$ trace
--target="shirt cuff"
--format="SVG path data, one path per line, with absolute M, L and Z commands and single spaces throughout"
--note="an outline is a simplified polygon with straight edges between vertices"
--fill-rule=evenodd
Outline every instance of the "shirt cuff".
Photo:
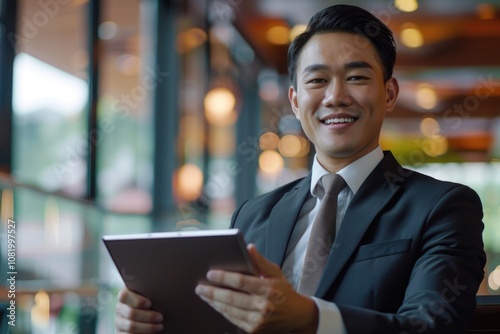
M 319 316 L 318 323 L 318 329 L 316 334 L 347 334 L 340 311 L 339 310 L 335 303 L 329 302 L 319 299 L 315 297 L 312 297 L 318 309 Z

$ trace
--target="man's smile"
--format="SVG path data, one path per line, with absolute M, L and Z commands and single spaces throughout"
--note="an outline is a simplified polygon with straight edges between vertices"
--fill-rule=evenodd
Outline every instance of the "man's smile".
M 358 118 L 358 117 L 352 115 L 347 113 L 340 113 L 342 114 L 336 113 L 338 114 L 330 114 L 322 116 L 319 119 L 320 122 L 326 125 L 348 124 L 355 122 Z
M 355 121 L 355 119 L 353 118 L 332 118 L 324 121 L 325 124 L 327 125 L 331 124 L 346 123 L 351 123 Z

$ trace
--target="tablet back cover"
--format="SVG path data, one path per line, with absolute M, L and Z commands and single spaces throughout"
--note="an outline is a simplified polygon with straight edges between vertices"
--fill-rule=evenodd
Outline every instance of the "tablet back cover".
M 132 290 L 146 297 L 152 301 L 152 308 L 164 314 L 164 333 L 175 334 L 190 334 L 203 333 L 230 334 L 243 333 L 196 295 L 194 291 L 198 282 L 205 280 L 205 275 L 209 269 L 221 269 L 249 274 L 253 273 L 252 265 L 242 236 L 238 230 L 209 230 L 201 231 L 155 233 L 139 235 L 104 236 L 103 240 L 127 287 Z

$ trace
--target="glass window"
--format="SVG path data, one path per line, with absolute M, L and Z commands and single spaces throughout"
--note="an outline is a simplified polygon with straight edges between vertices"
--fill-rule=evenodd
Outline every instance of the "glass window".
M 98 200 L 108 209 L 119 212 L 148 213 L 151 209 L 152 151 L 151 100 L 156 83 L 152 77 L 157 69 L 144 61 L 151 53 L 148 37 L 144 30 L 147 20 L 141 17 L 141 2 L 134 0 L 108 0 L 102 2 L 102 12 L 98 32 L 102 50 L 100 57 L 100 91 L 98 103 L 97 176 Z
M 17 55 L 15 59 L 13 97 L 13 150 L 14 154 L 12 170 L 12 174 L 22 182 L 30 183 L 48 190 L 62 190 L 67 193 L 80 196 L 85 194 L 87 150 L 87 142 L 85 112 L 87 106 L 88 86 L 86 76 L 86 69 L 88 61 L 86 54 L 86 28 L 86 10 L 82 3 L 61 4 L 57 2 L 46 3 L 24 0 L 19 1 L 19 16 L 17 36 Z

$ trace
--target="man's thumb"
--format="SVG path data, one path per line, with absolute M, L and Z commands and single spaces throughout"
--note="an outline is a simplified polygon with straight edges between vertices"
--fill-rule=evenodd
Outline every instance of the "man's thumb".
M 277 265 L 269 261 L 259 253 L 255 245 L 250 243 L 247 247 L 251 258 L 257 269 L 259 275 L 266 277 L 281 277 L 281 271 Z

